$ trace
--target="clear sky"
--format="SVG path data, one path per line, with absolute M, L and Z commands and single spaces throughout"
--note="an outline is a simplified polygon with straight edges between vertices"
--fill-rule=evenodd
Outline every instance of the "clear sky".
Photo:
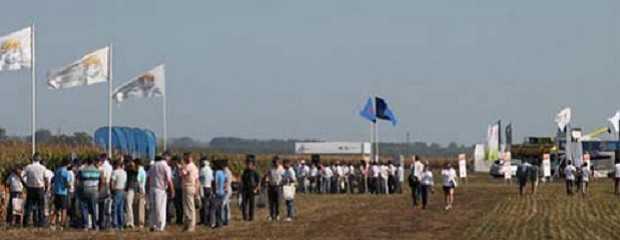
M 37 51 L 38 127 L 64 132 L 85 131 L 92 133 L 96 128 L 107 124 L 106 84 L 50 92 L 45 85 L 46 71 L 72 62 L 87 52 L 114 42 L 114 87 L 158 64 L 166 63 L 170 135 L 174 137 L 189 136 L 205 140 L 218 136 L 265 138 L 318 138 L 328 140 L 363 141 L 369 138 L 369 125 L 357 113 L 370 94 L 379 94 L 386 98 L 400 121 L 396 128 L 383 121 L 380 128 L 382 141 L 404 141 L 406 132 L 411 132 L 412 140 L 433 141 L 445 144 L 453 140 L 465 145 L 484 140 L 488 124 L 500 118 L 513 123 L 515 135 L 519 138 L 526 134 L 549 135 L 554 132 L 553 116 L 564 106 L 573 106 L 573 124 L 589 130 L 607 124 L 606 119 L 619 109 L 620 69 L 620 0 L 585 1 L 581 0 L 510 0 L 380 1 L 354 0 L 276 1 L 272 0 L 250 1 L 20 1 L 4 1 L 0 22 L 0 32 L 7 33 L 35 22 Z M 29 135 L 30 71 L 0 73 L 0 123 L 13 135 Z M 115 124 L 149 128 L 161 133 L 161 99 L 134 99 L 114 107 Z

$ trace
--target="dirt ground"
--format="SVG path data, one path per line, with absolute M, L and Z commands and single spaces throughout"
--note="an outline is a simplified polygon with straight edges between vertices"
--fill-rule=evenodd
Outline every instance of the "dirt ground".
M 181 232 L 179 226 L 168 226 L 165 232 L 152 233 L 138 230 L 127 230 L 123 232 L 83 232 L 76 230 L 57 232 L 48 230 L 38 231 L 18 229 L 0 232 L 0 238 L 5 239 L 170 239 L 178 238 L 189 239 L 612 239 L 620 237 L 620 198 L 613 195 L 610 181 L 601 181 L 591 184 L 591 194 L 587 197 L 579 195 L 571 197 L 565 195 L 563 182 L 541 184 L 538 195 L 517 196 L 517 185 L 508 185 L 500 181 L 491 180 L 487 175 L 472 175 L 467 182 L 457 188 L 454 208 L 449 211 L 443 210 L 443 194 L 438 186 L 431 199 L 430 209 L 423 211 L 412 206 L 409 189 L 404 194 L 385 196 L 359 195 L 298 195 L 296 202 L 298 217 L 292 222 L 267 222 L 267 209 L 258 209 L 255 222 L 243 222 L 236 207 L 233 212 L 233 220 L 230 226 L 214 230 L 200 227 L 193 233 Z

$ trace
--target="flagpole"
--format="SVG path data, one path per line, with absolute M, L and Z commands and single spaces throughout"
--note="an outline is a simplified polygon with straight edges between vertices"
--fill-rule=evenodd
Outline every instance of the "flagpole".
M 375 146 L 375 162 L 379 163 L 379 125 L 379 121 L 378 120 L 375 124 L 375 139 L 376 137 Z
M 36 131 L 36 75 L 35 46 L 35 27 L 33 23 L 31 26 L 31 49 L 32 57 L 31 62 L 32 60 L 31 73 L 31 89 L 32 87 L 31 94 L 31 129 L 32 137 L 31 135 L 32 147 L 32 155 L 34 155 L 36 151 L 36 139 L 35 135 Z
M 374 124 L 371 120 L 370 123 L 370 145 L 371 143 L 370 148 L 370 157 L 374 156 L 373 153 L 373 144 L 374 138 L 373 140 L 374 130 Z M 371 161 L 372 163 L 372 158 Z
M 163 94 L 162 97 L 162 103 L 163 121 L 163 151 L 166 151 L 167 149 L 167 108 L 166 94 Z
M 109 44 L 108 59 L 109 78 L 108 93 L 107 97 L 108 99 L 108 156 L 111 160 L 112 158 L 112 121 L 113 123 L 112 114 L 112 96 L 113 74 L 113 70 L 112 57 L 113 47 L 112 43 Z

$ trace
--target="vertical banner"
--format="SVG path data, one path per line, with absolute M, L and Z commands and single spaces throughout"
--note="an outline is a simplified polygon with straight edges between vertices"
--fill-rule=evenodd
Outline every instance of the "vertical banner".
M 466 178 L 467 176 L 466 159 L 466 155 L 464 154 L 459 154 L 458 158 L 459 162 L 459 174 L 460 178 Z
M 504 155 L 504 161 L 503 165 L 504 177 L 506 180 L 510 180 L 512 176 L 511 161 L 511 154 L 510 152 L 506 152 Z
M 498 124 L 495 124 L 491 126 L 490 125 L 487 138 L 488 142 L 487 144 L 488 148 L 488 155 L 487 160 L 495 160 L 499 159 L 499 133 L 500 129 Z
M 505 129 L 505 134 L 506 142 L 505 140 L 506 145 L 506 149 L 509 150 L 512 143 L 512 124 L 508 124 Z
M 543 170 L 543 177 L 551 177 L 551 169 L 550 154 L 543 154 L 542 166 Z

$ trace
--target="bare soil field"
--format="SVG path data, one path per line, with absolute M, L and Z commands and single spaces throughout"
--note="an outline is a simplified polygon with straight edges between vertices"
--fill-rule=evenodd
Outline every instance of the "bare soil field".
M 620 197 L 613 195 L 610 180 L 598 181 L 591 184 L 590 195 L 586 197 L 579 195 L 571 197 L 566 196 L 563 182 L 541 183 L 538 194 L 518 197 L 516 184 L 510 185 L 494 180 L 484 174 L 471 175 L 467 184 L 462 184 L 457 188 L 454 208 L 449 211 L 443 210 L 443 194 L 440 188 L 436 187 L 428 211 L 413 207 L 408 187 L 404 194 L 385 196 L 361 195 L 326 195 L 300 194 L 296 200 L 298 216 L 293 222 L 267 222 L 267 209 L 258 209 L 255 222 L 241 222 L 238 208 L 234 208 L 233 219 L 230 226 L 214 230 L 197 226 L 197 231 L 192 233 L 181 232 L 179 226 L 171 225 L 163 232 L 153 233 L 140 230 L 85 232 L 77 230 L 56 231 L 46 230 L 40 231 L 20 229 L 4 230 L 0 231 L 0 239 L 616 239 L 620 238 Z M 280 213 L 284 214 L 286 208 L 282 208 Z

